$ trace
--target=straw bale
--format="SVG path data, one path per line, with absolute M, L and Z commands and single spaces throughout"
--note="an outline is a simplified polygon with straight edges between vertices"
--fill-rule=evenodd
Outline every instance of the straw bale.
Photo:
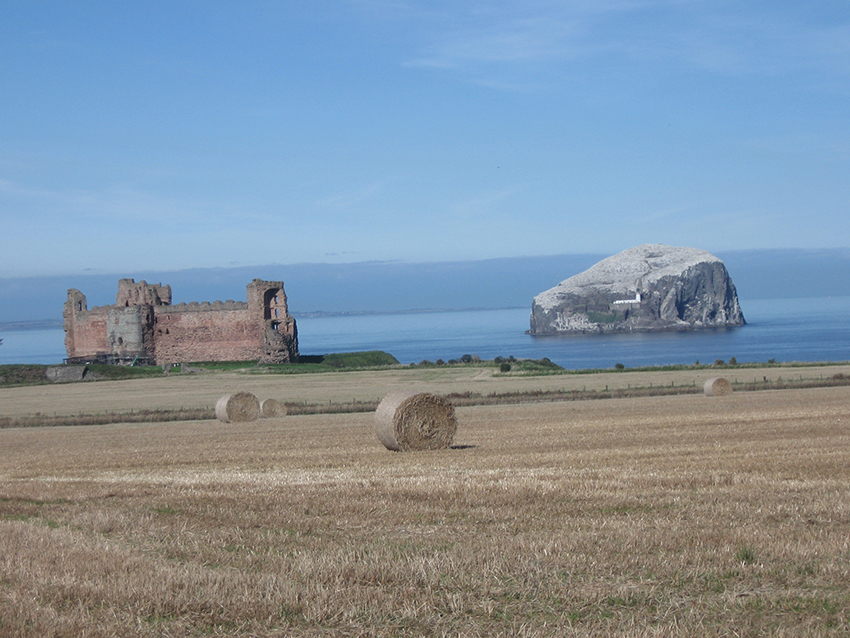
M 727 396 L 733 393 L 733 389 L 731 384 L 727 379 L 718 377 L 709 379 L 705 382 L 704 389 L 705 396 Z
M 286 416 L 287 412 L 286 406 L 280 402 L 274 399 L 265 399 L 260 402 L 260 416 L 266 418 L 273 418 Z
M 448 400 L 432 394 L 413 391 L 400 391 L 386 395 L 378 406 L 375 415 L 377 437 L 387 449 L 395 451 L 410 451 L 444 449 L 451 447 L 457 427 L 457 423 L 453 406 Z
M 248 422 L 257 420 L 260 413 L 260 403 L 256 396 L 248 392 L 239 392 L 222 396 L 217 402 L 215 408 L 216 417 L 221 421 L 226 423 L 237 422 Z

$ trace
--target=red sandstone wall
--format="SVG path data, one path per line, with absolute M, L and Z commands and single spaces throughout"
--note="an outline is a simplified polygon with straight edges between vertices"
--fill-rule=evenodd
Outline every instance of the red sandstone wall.
M 223 302 L 170 305 L 171 294 L 170 287 L 157 284 L 150 286 L 143 281 L 138 284 L 131 279 L 121 279 L 119 283 L 118 305 L 86 310 L 86 296 L 76 289 L 69 289 L 64 311 L 68 358 L 89 357 L 104 354 L 149 357 L 159 364 L 192 361 L 259 360 L 269 363 L 287 362 L 298 355 L 294 320 L 288 315 L 283 283 L 255 279 L 247 286 L 248 302 Z M 281 334 L 274 332 L 271 327 L 279 321 Z
M 173 307 L 159 305 L 156 309 L 156 323 L 154 333 L 155 351 L 154 355 L 157 364 L 196 361 L 221 361 L 258 359 L 262 353 L 257 333 L 256 321 L 246 310 L 192 310 L 174 311 Z
M 67 348 L 68 357 L 80 357 L 93 356 L 98 353 L 111 352 L 111 346 L 107 338 L 107 312 L 99 313 L 95 311 L 83 311 L 76 314 L 73 324 L 73 334 L 70 339 L 66 332 L 66 348 L 70 344 L 74 350 Z

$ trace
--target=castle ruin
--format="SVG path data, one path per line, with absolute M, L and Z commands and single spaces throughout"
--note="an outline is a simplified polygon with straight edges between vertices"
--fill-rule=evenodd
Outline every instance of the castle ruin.
M 121 278 L 115 305 L 87 308 L 86 297 L 79 290 L 69 289 L 63 312 L 67 363 L 136 363 L 146 365 L 162 365 L 179 362 L 256 360 L 262 363 L 284 363 L 297 361 L 298 355 L 296 321 L 289 315 L 283 282 L 255 279 L 247 285 L 247 302 L 195 302 L 171 305 L 171 286 Z

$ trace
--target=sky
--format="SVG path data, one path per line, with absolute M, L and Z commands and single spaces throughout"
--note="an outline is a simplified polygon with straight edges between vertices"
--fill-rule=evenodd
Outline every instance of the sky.
M 3 0 L 0 17 L 0 278 L 102 273 L 299 263 L 430 262 L 581 253 L 611 254 L 646 241 L 691 246 L 714 252 L 756 248 L 833 248 L 850 246 L 850 3 L 843 1 L 618 0 L 430 1 L 405 0 L 125 1 Z

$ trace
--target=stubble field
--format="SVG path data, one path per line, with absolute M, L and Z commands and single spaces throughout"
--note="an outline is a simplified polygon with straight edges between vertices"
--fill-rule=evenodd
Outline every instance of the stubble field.
M 801 636 L 846 635 L 850 628 L 850 387 L 746 392 L 711 399 L 701 394 L 458 408 L 458 433 L 453 450 L 396 454 L 379 445 L 370 413 L 290 416 L 244 424 L 198 421 L 0 430 L 0 636 L 562 636 Z M 2 414 L 71 413 L 93 406 L 109 410 L 202 402 L 238 388 L 283 401 L 310 392 L 327 399 L 368 398 L 410 383 L 443 393 L 470 387 L 541 387 L 559 381 L 415 376 L 399 371 L 298 376 L 286 379 L 232 375 L 3 389 Z M 559 383 L 611 384 L 595 377 Z

